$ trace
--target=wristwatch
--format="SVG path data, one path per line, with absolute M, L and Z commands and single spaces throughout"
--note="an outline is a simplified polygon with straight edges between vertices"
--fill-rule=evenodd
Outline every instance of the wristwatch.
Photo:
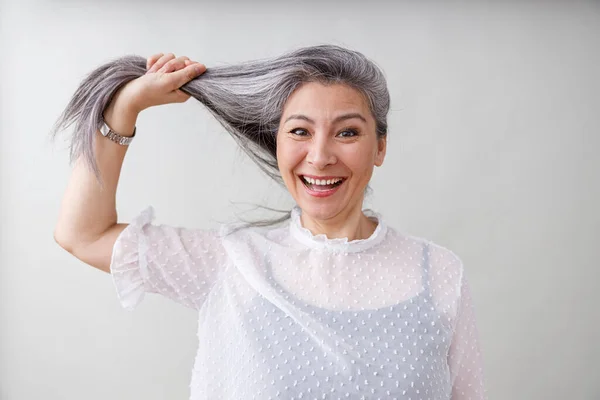
M 114 142 L 119 144 L 125 146 L 129 145 L 132 141 L 135 135 L 136 131 L 136 127 L 134 127 L 134 131 L 132 136 L 128 137 L 122 136 L 113 131 L 106 123 L 103 119 L 102 124 L 99 129 L 102 135 L 108 138 Z

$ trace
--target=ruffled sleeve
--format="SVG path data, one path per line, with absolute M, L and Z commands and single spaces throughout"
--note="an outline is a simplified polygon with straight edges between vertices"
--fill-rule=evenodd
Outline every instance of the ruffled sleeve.
M 189 229 L 164 225 L 153 225 L 154 211 L 153 207 L 148 207 L 135 218 L 131 222 L 121 233 L 114 244 L 111 260 L 110 270 L 119 300 L 124 309 L 133 310 L 143 300 L 145 293 L 158 293 L 188 307 L 199 309 L 222 272 L 228 261 L 218 232 L 210 230 Z

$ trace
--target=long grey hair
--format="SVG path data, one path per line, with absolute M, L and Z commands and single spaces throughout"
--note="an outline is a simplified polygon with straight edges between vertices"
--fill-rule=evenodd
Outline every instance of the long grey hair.
M 283 183 L 276 160 L 276 137 L 284 104 L 291 94 L 305 82 L 316 82 L 326 84 L 341 83 L 356 89 L 365 97 L 376 123 L 376 132 L 379 138 L 387 135 L 387 116 L 390 106 L 390 98 L 385 77 L 381 69 L 372 61 L 359 52 L 334 45 L 325 44 L 300 48 L 276 57 L 208 68 L 203 74 L 183 85 L 180 89 L 202 103 L 264 172 L 279 183 Z M 146 58 L 130 55 L 115 59 L 95 69 L 84 78 L 50 132 L 53 137 L 61 130 L 75 124 L 70 144 L 70 162 L 83 156 L 98 180 L 102 183 L 93 148 L 93 141 L 102 122 L 103 112 L 119 88 L 146 73 Z M 285 220 L 289 214 L 279 220 Z

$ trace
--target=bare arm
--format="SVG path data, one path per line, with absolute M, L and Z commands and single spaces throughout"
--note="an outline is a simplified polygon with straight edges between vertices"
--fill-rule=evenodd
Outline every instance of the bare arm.
M 92 171 L 81 158 L 76 161 L 63 198 L 57 224 L 55 228 L 54 237 L 59 245 L 82 261 L 105 272 L 109 272 L 110 260 L 114 243 L 121 232 L 128 224 L 117 224 L 116 197 L 117 187 L 123 162 L 128 146 L 122 146 L 102 136 L 100 132 L 96 132 L 95 155 L 104 185 L 103 189 Z M 112 129 L 124 136 L 132 136 L 138 114 L 129 107 L 118 94 L 104 112 L 105 120 Z
M 113 247 L 118 237 L 129 224 L 117 223 L 116 192 L 123 162 L 128 146 L 122 146 L 102 136 L 97 130 L 94 145 L 94 155 L 103 183 L 103 187 L 82 157 L 76 160 L 62 203 L 57 224 L 54 231 L 55 241 L 63 248 L 85 263 L 109 273 Z M 171 53 L 165 55 L 161 53 L 150 57 L 147 62 L 147 74 L 127 84 L 117 92 L 103 113 L 105 121 L 114 131 L 124 136 L 132 136 L 139 112 L 153 106 L 187 101 L 190 96 L 179 90 L 180 87 L 206 70 L 204 65 L 191 61 L 186 57 L 177 58 Z

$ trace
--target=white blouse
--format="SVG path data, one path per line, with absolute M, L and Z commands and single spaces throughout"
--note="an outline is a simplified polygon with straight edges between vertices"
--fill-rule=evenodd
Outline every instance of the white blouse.
M 403 234 L 386 225 L 381 215 L 369 210 L 363 212 L 379 224 L 373 234 L 365 240 L 329 239 L 324 235 L 314 235 L 301 224 L 299 207 L 293 209 L 291 219 L 276 228 L 245 228 L 234 232 L 231 226 L 223 226 L 220 231 L 192 229 L 152 224 L 155 209 L 148 207 L 122 232 L 112 249 L 111 272 L 123 308 L 133 310 L 147 292 L 160 294 L 199 311 L 198 348 L 191 378 L 191 399 L 359 399 L 452 400 L 485 399 L 482 361 L 473 305 L 462 262 L 453 252 L 428 240 Z

